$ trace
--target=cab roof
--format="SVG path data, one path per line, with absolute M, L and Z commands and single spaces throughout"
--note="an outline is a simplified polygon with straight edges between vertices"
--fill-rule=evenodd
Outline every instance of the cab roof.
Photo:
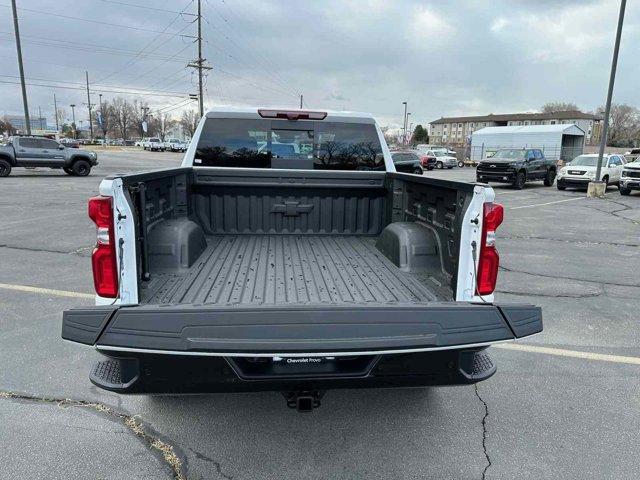
M 346 111 L 338 111 L 323 109 L 304 109 L 284 107 L 249 107 L 227 106 L 217 106 L 209 109 L 205 114 L 207 118 L 225 118 L 248 119 L 260 119 L 264 118 L 259 114 L 259 110 L 279 111 L 283 112 L 292 113 L 320 112 L 327 113 L 324 119 L 315 121 L 336 122 L 351 123 L 374 124 L 376 119 L 369 113 Z M 302 119 L 298 121 L 308 121 Z

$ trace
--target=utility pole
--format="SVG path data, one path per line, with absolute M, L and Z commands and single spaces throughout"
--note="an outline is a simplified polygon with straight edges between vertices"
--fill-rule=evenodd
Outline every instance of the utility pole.
M 54 109 L 56 125 L 56 132 L 59 133 L 58 111 L 57 106 L 57 102 L 55 93 L 53 94 L 54 98 Z
M 618 58 L 622 29 L 626 5 L 626 0 L 621 0 L 613 55 L 606 103 L 601 138 L 598 155 L 597 169 L 596 171 L 595 182 L 590 182 L 588 186 L 587 197 L 604 197 L 606 189 L 606 184 L 601 183 L 601 170 L 604 152 L 607 140 L 610 112 Z
M 102 104 L 102 95 L 103 94 L 99 93 L 99 107 L 100 117 L 99 126 L 103 133 L 103 146 L 106 147 L 106 136 L 104 132 L 104 118 Z
M 304 95 L 300 94 L 300 109 L 304 108 L 303 107 L 303 96 Z
M 86 77 L 87 102 L 88 106 L 89 114 L 90 138 L 92 141 L 93 139 L 93 133 L 92 118 L 92 114 L 89 89 L 89 86 L 88 71 L 85 71 Z
M 75 113 L 75 104 L 71 104 L 70 106 L 72 109 L 72 120 L 73 136 L 74 141 L 76 138 L 76 132 Z
M 197 32 L 198 54 L 198 58 L 186 66 L 198 69 L 198 75 L 199 83 L 198 87 L 199 113 L 201 118 L 204 114 L 203 93 L 203 70 L 210 70 L 213 68 L 204 64 L 206 59 L 202 58 L 202 35 L 201 22 L 202 18 L 201 9 L 201 0 L 198 0 L 197 5 Z
M 18 21 L 17 12 L 16 1 L 12 0 L 12 5 L 14 28 L 20 76 L 21 80 L 21 85 L 26 128 L 28 135 L 31 135 L 31 127 L 29 115 L 25 80 L 22 56 Z
M 199 66 L 198 70 L 199 82 L 199 107 L 200 117 L 204 116 L 203 115 L 203 83 L 202 60 L 202 45 L 201 22 L 201 0 L 198 0 L 197 14 L 198 46 L 198 62 Z
M 41 108 L 42 107 L 38 106 L 38 114 L 39 112 L 38 121 L 39 129 L 42 130 L 43 130 L 42 125 L 42 119 Z
M 406 142 L 406 138 L 407 118 L 407 102 L 403 100 L 402 104 L 404 105 L 403 125 L 403 143 L 402 141 L 403 146 L 404 146 Z

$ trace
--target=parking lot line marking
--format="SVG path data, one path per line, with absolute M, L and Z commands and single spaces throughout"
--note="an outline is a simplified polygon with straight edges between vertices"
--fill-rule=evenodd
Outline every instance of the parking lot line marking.
M 502 344 L 492 345 L 496 348 L 536 353 L 541 353 L 547 355 L 570 357 L 598 361 L 627 364 L 640 365 L 640 357 L 623 356 L 590 352 L 569 350 L 557 348 L 513 343 L 506 343 Z
M 32 293 L 46 294 L 51 295 L 75 298 L 87 298 L 94 299 L 95 295 L 86 293 L 67 291 L 45 288 L 22 285 L 0 283 L 0 289 L 4 289 Z
M 530 208 L 548 205 L 566 202 L 580 200 L 587 198 L 585 197 L 574 197 L 576 198 L 571 198 L 567 199 L 548 202 L 537 204 L 527 205 L 523 206 L 511 207 L 510 210 L 513 210 L 526 208 Z

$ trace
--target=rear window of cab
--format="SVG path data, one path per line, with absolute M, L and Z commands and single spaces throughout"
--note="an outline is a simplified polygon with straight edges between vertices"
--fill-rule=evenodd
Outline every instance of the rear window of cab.
M 331 170 L 385 170 L 383 154 L 375 124 L 314 121 L 296 121 L 265 119 L 236 119 L 208 118 L 205 122 L 197 146 L 194 159 L 194 166 Z

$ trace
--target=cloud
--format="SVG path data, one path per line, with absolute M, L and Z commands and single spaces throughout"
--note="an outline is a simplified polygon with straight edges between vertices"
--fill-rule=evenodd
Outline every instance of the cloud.
M 490 29 L 493 32 L 499 32 L 503 30 L 508 24 L 509 26 L 509 22 L 506 18 L 502 17 L 498 17 L 494 22 L 492 22 Z
M 346 97 L 340 93 L 333 93 L 325 97 L 326 100 L 333 101 L 348 102 L 350 99 Z
M 284 0 L 203 1 L 204 55 L 213 68 L 207 75 L 205 105 L 224 104 L 297 106 L 301 93 L 308 108 L 343 108 L 374 113 L 384 124 L 402 124 L 403 102 L 408 100 L 413 122 L 424 124 L 441 116 L 534 110 L 550 100 L 573 101 L 585 109 L 593 109 L 604 102 L 620 0 L 475 0 L 468 2 L 438 2 L 434 0 L 356 1 L 295 2 Z M 98 0 L 59 0 L 55 7 L 71 16 L 141 27 L 135 30 L 70 20 L 33 12 L 20 16 L 25 70 L 29 82 L 80 88 L 28 87 L 30 108 L 52 118 L 54 92 L 61 107 L 86 102 L 84 71 L 89 70 L 93 102 L 98 102 L 96 82 L 115 90 L 151 89 L 180 94 L 176 97 L 146 96 L 153 109 L 171 105 L 197 90 L 194 76 L 184 66 L 197 55 L 192 39 L 170 34 L 196 35 L 192 18 L 120 4 L 106 4 Z M 640 38 L 640 9 L 627 9 L 614 100 L 638 104 L 637 88 L 640 66 L 635 57 Z M 0 60 L 3 66 L 1 81 L 18 82 L 18 67 L 11 33 L 0 41 Z M 0 83 L 0 115 L 22 113 L 20 85 Z M 29 0 L 29 9 L 50 12 L 50 0 Z M 88 113 L 85 107 L 76 108 L 76 118 L 86 120 Z M 174 10 L 180 8 L 165 1 L 159 7 Z M 104 92 L 102 100 L 109 100 L 117 94 Z M 10 20 L 2 31 L 12 32 Z M 171 35 L 147 32 L 164 30 Z M 171 112 L 180 115 L 181 107 Z
M 410 26 L 410 32 L 417 38 L 421 40 L 427 39 L 431 42 L 438 43 L 444 43 L 454 30 L 444 17 L 432 9 L 427 7 L 419 7 L 414 11 Z

